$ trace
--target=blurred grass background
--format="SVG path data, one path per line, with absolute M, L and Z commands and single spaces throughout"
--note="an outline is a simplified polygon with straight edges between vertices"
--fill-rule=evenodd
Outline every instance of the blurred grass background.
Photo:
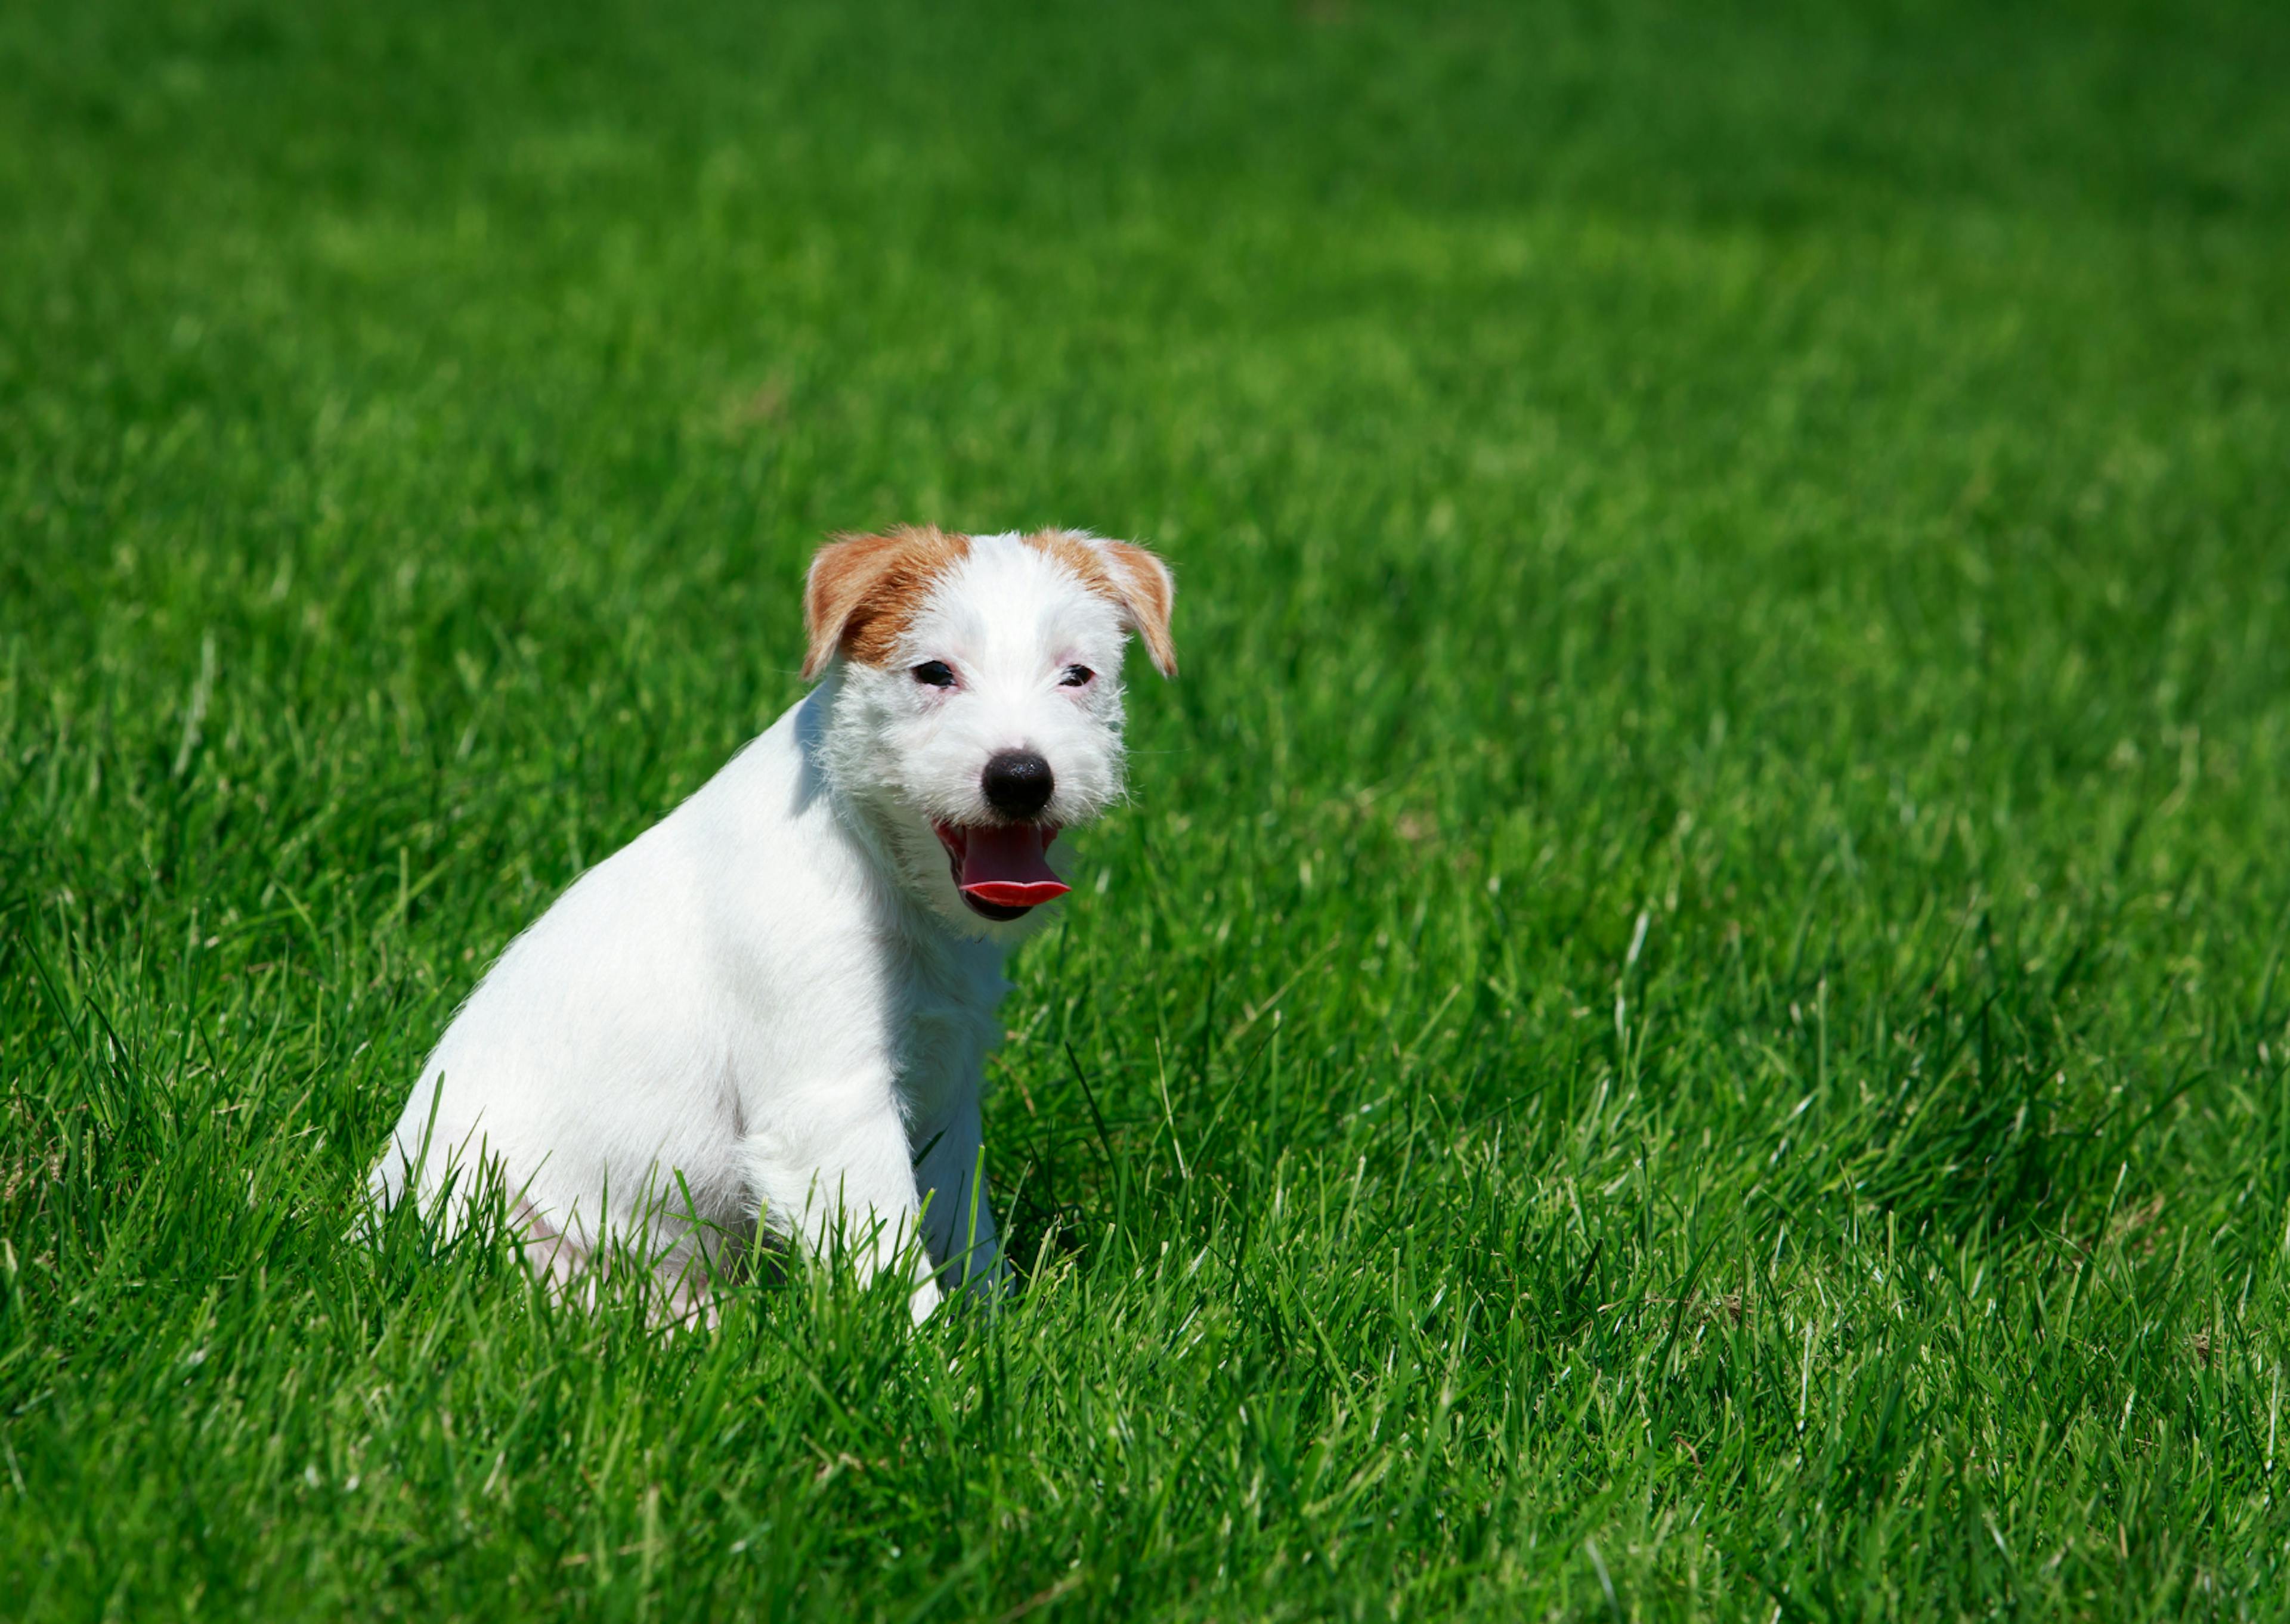
M 288 1616 L 2240 1618 L 2278 1612 L 2290 1552 L 2277 1466 L 2290 1222 L 2290 14 L 2262 5 L 733 5 L 40 4 L 0 14 L 0 1610 L 22 1618 Z M 906 520 L 976 529 L 1070 523 L 1149 541 L 1179 567 L 1181 682 L 1133 673 L 1134 804 L 1077 842 L 1080 892 L 1021 961 L 987 1116 L 1023 1300 L 905 1335 L 899 1305 L 820 1278 L 747 1290 L 713 1335 L 661 1340 L 626 1303 L 591 1316 L 535 1301 L 496 1242 L 355 1236 L 362 1177 L 426 1050 L 488 958 L 570 878 L 657 818 L 800 692 L 799 570 L 822 532 Z

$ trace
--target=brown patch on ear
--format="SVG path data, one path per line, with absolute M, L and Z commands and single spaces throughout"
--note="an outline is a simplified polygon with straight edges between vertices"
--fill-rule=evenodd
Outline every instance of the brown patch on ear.
M 966 556 L 969 538 L 932 526 L 899 526 L 883 534 L 838 535 L 815 556 L 807 575 L 805 596 L 807 653 L 802 675 L 806 681 L 816 677 L 837 652 L 859 663 L 880 664 L 888 660 L 938 578 Z
M 1176 676 L 1177 660 L 1171 632 L 1174 588 L 1173 578 L 1165 563 L 1151 551 L 1129 542 L 1109 540 L 1101 544 L 1110 563 L 1118 590 L 1118 597 L 1146 647 L 1155 667 L 1165 678 Z
M 1067 566 L 1091 589 L 1109 597 L 1122 609 L 1126 623 L 1139 634 L 1156 668 L 1166 678 L 1176 675 L 1177 662 L 1170 629 L 1174 581 L 1165 564 L 1154 553 L 1133 543 L 1093 537 L 1082 532 L 1055 530 L 1032 533 L 1024 540 Z

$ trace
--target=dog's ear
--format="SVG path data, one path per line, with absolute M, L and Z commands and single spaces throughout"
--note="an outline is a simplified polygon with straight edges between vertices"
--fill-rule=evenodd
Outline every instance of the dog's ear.
M 802 676 L 806 682 L 816 678 L 840 648 L 845 633 L 871 588 L 880 580 L 901 540 L 896 534 L 871 535 L 842 534 L 817 552 L 806 575 L 804 604 L 807 646 Z
M 808 648 L 802 675 L 806 682 L 818 676 L 839 651 L 867 660 L 885 658 L 936 575 L 964 555 L 968 539 L 928 527 L 901 526 L 883 534 L 839 534 L 816 554 L 807 574 L 804 603 Z
M 1170 629 L 1175 584 L 1165 563 L 1147 548 L 1125 541 L 1099 539 L 1096 543 L 1104 562 L 1115 597 L 1145 645 L 1153 664 L 1164 677 L 1175 676 L 1178 664 Z

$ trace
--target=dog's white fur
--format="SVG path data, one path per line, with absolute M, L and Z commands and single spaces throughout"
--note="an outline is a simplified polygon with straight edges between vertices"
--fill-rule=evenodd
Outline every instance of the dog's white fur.
M 704 1280 L 764 1232 L 814 1253 L 845 1249 L 863 1275 L 895 1264 L 915 1269 L 911 1308 L 919 1322 L 949 1287 L 1006 1278 L 981 1176 L 981 1087 L 1007 956 L 1040 916 L 997 924 L 965 905 L 933 825 L 1002 822 L 980 790 L 984 762 L 1007 748 L 1030 748 L 1051 763 L 1056 788 L 1041 820 L 1064 828 L 1094 818 L 1123 792 L 1121 656 L 1128 629 L 1143 629 L 1165 669 L 1168 575 L 1143 549 L 1069 532 L 961 538 L 951 563 L 937 532 L 913 532 L 913 547 L 940 561 L 919 588 L 910 569 L 895 643 L 870 664 L 837 645 L 836 605 L 808 604 L 821 683 L 668 817 L 581 878 L 503 953 L 457 1015 L 422 1071 L 371 1184 L 384 1205 L 413 1192 L 461 1221 L 475 1174 L 498 1173 L 535 1268 L 569 1286 L 636 1246 L 679 1317 L 709 1314 Z M 912 668 L 935 660 L 959 675 L 951 689 L 917 682 Z M 1096 673 L 1085 686 L 1061 681 L 1077 665 Z

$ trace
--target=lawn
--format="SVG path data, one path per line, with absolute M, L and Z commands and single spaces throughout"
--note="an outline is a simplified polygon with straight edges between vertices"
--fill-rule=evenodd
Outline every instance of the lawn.
M 2268 1618 L 2289 1613 L 2290 1290 L 2290 12 L 2277 4 L 987 4 L 973 6 L 22 0 L 0 14 L 0 1605 L 7 1618 L 1581 1619 Z M 362 1180 L 426 1051 L 490 958 L 573 876 L 661 816 L 800 692 L 799 572 L 823 532 L 905 519 L 974 529 L 1066 523 L 1149 541 L 1179 570 L 1178 682 L 1131 661 L 1133 801 L 1072 845 L 1077 892 L 1018 961 L 986 1116 L 1021 1295 L 909 1332 L 899 1298 L 815 1271 L 741 1288 L 714 1332 L 663 1338 L 625 1300 L 590 1314 L 537 1299 L 500 1238 L 363 1228 Z

